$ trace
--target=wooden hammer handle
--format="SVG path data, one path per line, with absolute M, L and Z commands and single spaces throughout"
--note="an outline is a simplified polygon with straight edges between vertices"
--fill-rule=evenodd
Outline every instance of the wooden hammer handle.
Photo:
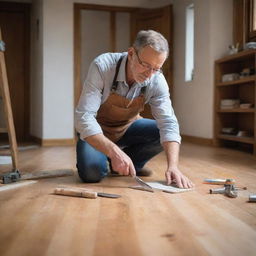
M 91 198 L 93 199 L 97 198 L 97 192 L 85 190 L 78 189 L 72 188 L 56 188 L 54 191 L 55 194 L 59 195 L 72 196 L 78 197 Z

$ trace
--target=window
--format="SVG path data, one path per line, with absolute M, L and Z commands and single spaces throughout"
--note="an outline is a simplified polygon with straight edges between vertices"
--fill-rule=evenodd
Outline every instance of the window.
M 185 58 L 185 81 L 191 81 L 193 80 L 194 72 L 194 4 L 190 4 L 186 9 L 186 33 Z

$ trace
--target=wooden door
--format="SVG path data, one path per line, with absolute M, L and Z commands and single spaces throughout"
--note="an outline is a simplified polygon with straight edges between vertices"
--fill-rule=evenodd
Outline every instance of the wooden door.
M 74 107 L 76 107 L 81 94 L 83 82 L 80 75 L 84 72 L 81 70 L 82 48 L 82 44 L 85 43 L 86 39 L 82 40 L 83 39 L 81 30 L 82 26 L 82 10 L 99 11 L 104 11 L 109 13 L 110 20 L 109 21 L 110 26 L 109 33 L 110 43 L 110 47 L 109 51 L 115 52 L 118 44 L 117 43 L 118 34 L 117 29 L 117 24 L 116 17 L 118 13 L 130 13 L 138 9 L 137 8 L 129 7 L 112 6 L 106 5 L 97 5 L 89 4 L 75 3 L 74 6 L 74 97 Z M 91 26 L 91 31 L 95 28 L 89 22 L 89 26 Z M 122 30 L 123 33 L 127 32 Z
M 165 36 L 169 43 L 170 51 L 169 57 L 165 63 L 163 67 L 164 74 L 169 86 L 170 93 L 172 96 L 173 77 L 172 73 L 173 51 L 173 38 L 172 33 L 173 35 L 172 28 L 173 23 L 172 20 L 172 5 L 161 8 L 155 9 L 139 9 L 131 14 L 131 41 L 133 42 L 135 38 L 138 31 L 151 29 L 159 32 Z M 150 107 L 147 104 L 142 114 L 143 117 L 152 118 Z
M 30 111 L 29 100 L 29 52 L 30 46 L 29 42 L 30 14 L 30 4 L 12 3 L 8 3 L 0 2 L 0 25 L 2 33 L 2 38 L 6 45 L 5 56 L 7 72 L 9 84 L 10 94 L 17 140 L 22 141 L 28 140 L 29 136 L 29 115 Z M 1 140 L 8 139 L 5 137 L 1 137 Z

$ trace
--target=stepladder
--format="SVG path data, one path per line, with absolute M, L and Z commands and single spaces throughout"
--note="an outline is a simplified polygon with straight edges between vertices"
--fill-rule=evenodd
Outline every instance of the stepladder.
M 20 178 L 20 175 L 18 165 L 18 152 L 16 136 L 12 110 L 10 94 L 8 80 L 4 53 L 5 51 L 5 44 L 2 39 L 1 28 L 0 30 L 0 95 L 1 103 L 0 108 L 3 108 L 4 120 L 5 127 L 0 127 L 0 133 L 7 133 L 9 142 L 10 153 L 12 161 L 12 169 L 9 173 L 2 175 L 3 183 L 8 183 L 16 181 Z

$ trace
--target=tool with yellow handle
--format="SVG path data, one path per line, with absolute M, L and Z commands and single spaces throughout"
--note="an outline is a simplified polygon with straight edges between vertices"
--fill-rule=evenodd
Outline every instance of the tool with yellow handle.
M 60 188 L 55 188 L 54 193 L 58 195 L 70 196 L 79 197 L 90 198 L 94 199 L 98 197 L 98 196 L 102 197 L 113 198 L 118 198 L 122 196 L 115 194 L 104 193 L 102 192 L 97 192 L 85 189 L 80 188 L 76 188 L 58 187 Z

